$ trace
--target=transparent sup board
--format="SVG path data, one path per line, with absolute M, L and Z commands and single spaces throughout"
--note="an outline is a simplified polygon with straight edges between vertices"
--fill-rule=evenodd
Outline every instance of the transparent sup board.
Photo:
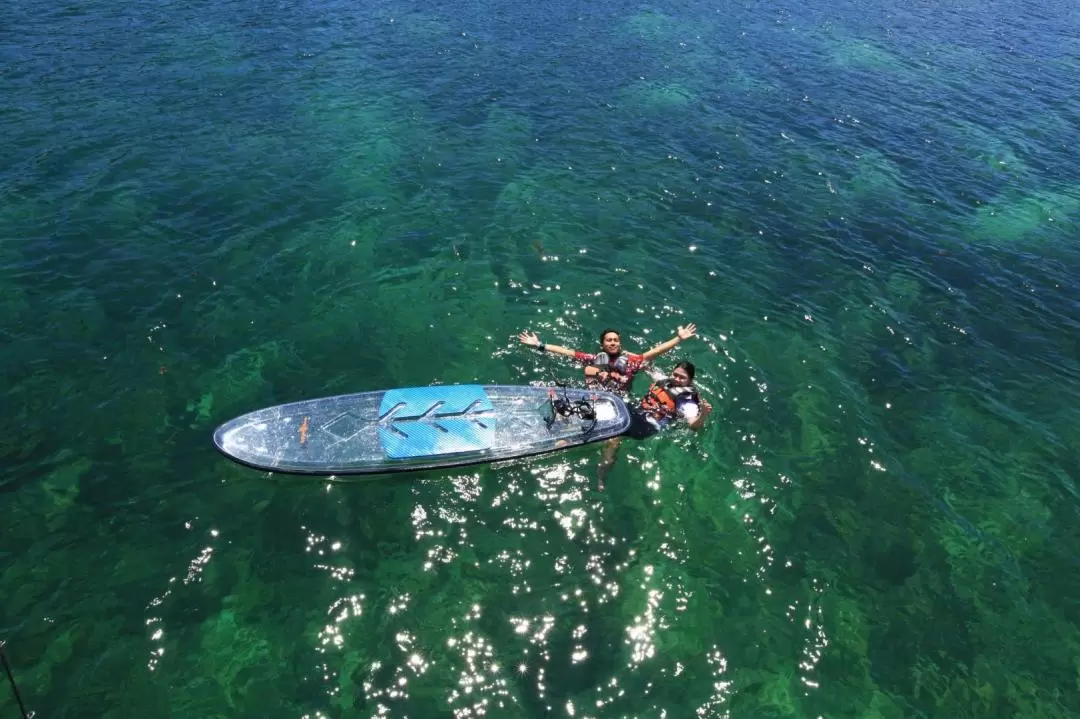
M 214 446 L 227 457 L 246 466 L 280 473 L 326 475 L 373 474 L 457 466 L 505 460 L 560 450 L 617 436 L 629 429 L 630 416 L 624 401 L 612 393 L 582 389 L 494 385 L 454 385 L 405 388 L 334 396 L 279 405 L 248 413 L 222 424 L 213 434 Z

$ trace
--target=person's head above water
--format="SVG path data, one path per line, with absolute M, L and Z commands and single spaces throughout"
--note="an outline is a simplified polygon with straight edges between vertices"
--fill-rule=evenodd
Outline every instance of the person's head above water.
M 678 363 L 672 372 L 671 378 L 680 384 L 687 385 L 693 382 L 696 374 L 696 369 L 694 364 L 688 361 L 684 361 Z
M 619 332 L 611 327 L 603 330 L 600 336 L 601 349 L 610 355 L 617 355 L 621 353 L 621 340 Z

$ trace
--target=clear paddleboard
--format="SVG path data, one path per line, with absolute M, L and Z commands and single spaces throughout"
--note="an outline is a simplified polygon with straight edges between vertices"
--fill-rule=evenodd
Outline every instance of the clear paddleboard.
M 447 385 L 373 391 L 307 400 L 260 409 L 223 423 L 213 434 L 214 445 L 227 457 L 244 465 L 273 472 L 322 475 L 370 474 L 448 467 L 505 460 L 560 450 L 617 436 L 628 429 L 631 417 L 623 400 L 608 392 L 572 388 L 494 385 Z

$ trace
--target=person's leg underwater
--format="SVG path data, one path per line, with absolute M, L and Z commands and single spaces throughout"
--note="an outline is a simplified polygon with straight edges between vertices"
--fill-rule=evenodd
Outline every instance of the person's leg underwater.
M 604 491 L 604 483 L 606 475 L 615 462 L 618 448 L 623 437 L 617 436 L 610 439 L 605 442 L 601 459 L 598 466 L 597 485 L 598 491 Z
M 603 491 L 606 476 L 616 461 L 618 448 L 622 440 L 627 437 L 637 440 L 643 440 L 659 432 L 659 427 L 648 420 L 647 416 L 637 408 L 631 408 L 630 412 L 631 418 L 631 425 L 622 435 L 611 438 L 605 442 L 601 460 L 598 466 L 598 476 L 597 487 L 598 491 Z

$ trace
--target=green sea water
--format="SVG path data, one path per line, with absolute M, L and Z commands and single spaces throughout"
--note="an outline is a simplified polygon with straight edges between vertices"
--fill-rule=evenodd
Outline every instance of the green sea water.
M 26 706 L 39 717 L 508 718 L 1073 717 L 1080 715 L 1080 117 L 1080 13 L 1072 3 L 1000 2 L 617 3 L 205 2 L 8 2 L 0 10 L 0 463 L 0 636 Z M 657 361 L 658 370 L 689 359 L 715 412 L 700 435 L 683 430 L 624 447 L 602 493 L 594 490 L 599 446 L 491 466 L 346 482 L 272 476 L 235 465 L 214 452 L 209 435 L 220 422 L 259 407 L 316 396 L 429 384 L 579 381 L 577 368 L 522 348 L 515 335 L 528 328 L 548 342 L 592 350 L 603 327 L 619 327 L 628 350 L 644 351 L 693 321 L 700 335 Z M 0 715 L 19 716 L 14 693 L 0 683 Z

